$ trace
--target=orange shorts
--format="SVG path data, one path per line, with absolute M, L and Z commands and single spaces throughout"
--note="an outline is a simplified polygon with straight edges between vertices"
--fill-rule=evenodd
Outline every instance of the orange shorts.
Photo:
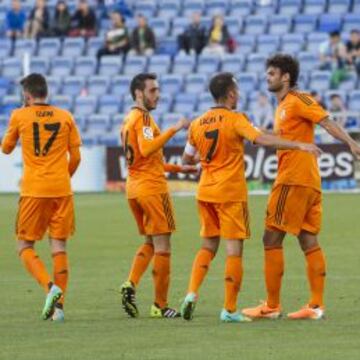
M 67 197 L 49 198 L 20 197 L 19 206 L 16 224 L 16 233 L 17 239 L 31 241 L 41 240 L 48 229 L 50 239 L 51 238 L 65 240 L 73 234 L 75 229 L 74 208 L 73 196 L 65 196 Z
M 158 194 L 132 199 L 128 199 L 129 205 L 137 223 L 138 228 L 140 235 L 156 235 L 175 232 L 175 223 L 172 203 L 168 193 L 164 193 L 162 194 Z
M 268 201 L 266 218 L 265 223 L 266 227 L 290 233 L 297 236 L 303 230 L 316 234 L 320 232 L 322 217 L 322 201 L 321 192 L 308 187 L 293 185 L 286 185 L 280 184 L 273 187 Z
M 245 239 L 250 237 L 249 218 L 247 202 L 235 202 L 217 203 L 205 202 L 198 199 L 198 208 L 201 225 L 200 237 L 216 237 L 218 236 L 225 239 Z

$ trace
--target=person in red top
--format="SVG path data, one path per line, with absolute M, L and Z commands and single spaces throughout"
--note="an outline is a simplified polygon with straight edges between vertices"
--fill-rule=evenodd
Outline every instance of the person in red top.
M 238 85 L 233 74 L 224 72 L 217 75 L 211 79 L 209 88 L 216 105 L 194 120 L 190 126 L 188 142 L 184 151 L 183 160 L 187 163 L 192 163 L 199 159 L 202 167 L 202 171 L 197 194 L 197 201 L 201 225 L 200 235 L 203 239 L 202 247 L 198 252 L 194 261 L 187 294 L 181 309 L 184 320 L 191 320 L 201 284 L 205 277 L 211 262 L 217 252 L 221 238 L 225 240 L 227 253 L 225 269 L 225 297 L 224 306 L 220 316 L 221 320 L 227 322 L 241 322 L 250 320 L 236 311 L 237 305 L 237 298 L 241 285 L 243 272 L 242 267 L 243 240 L 250 237 L 250 232 L 248 208 L 248 196 L 245 175 L 244 152 L 244 139 L 259 145 L 271 146 L 281 149 L 294 149 L 319 155 L 320 151 L 315 145 L 286 140 L 272 135 L 264 134 L 252 125 L 245 114 L 236 112 L 239 95 Z
M 135 291 L 143 274 L 146 270 L 152 258 L 153 260 L 153 276 L 155 291 L 155 299 L 150 312 L 152 317 L 172 318 L 180 316 L 177 311 L 169 307 L 167 302 L 170 276 L 170 241 L 171 233 L 175 231 L 175 223 L 173 209 L 165 176 L 165 172 L 178 172 L 189 173 L 198 171 L 195 166 L 178 166 L 164 163 L 162 149 L 166 142 L 182 129 L 188 127 L 189 123 L 186 119 L 181 119 L 173 126 L 161 133 L 150 112 L 156 108 L 160 93 L 158 82 L 155 74 L 142 73 L 135 76 L 131 82 L 130 89 L 135 105 L 125 118 L 121 131 L 122 142 L 126 156 L 128 168 L 128 175 L 126 185 L 126 193 L 130 208 L 138 225 L 139 233 L 145 237 L 145 242 L 137 251 L 128 279 L 121 287 L 123 308 L 130 317 L 137 317 L 139 313 L 135 299 Z
M 20 139 L 21 144 L 24 167 L 20 193 L 19 207 L 16 225 L 16 230 L 18 253 L 26 268 L 43 287 L 47 293 L 46 300 L 42 315 L 44 320 L 51 318 L 60 321 L 64 320 L 63 305 L 63 296 L 67 288 L 68 276 L 68 263 L 66 251 L 66 241 L 73 233 L 75 228 L 73 196 L 70 180 L 80 162 L 80 151 L 81 139 L 74 120 L 71 114 L 65 110 L 46 104 L 48 90 L 45 78 L 39 74 L 30 74 L 21 81 L 25 102 L 24 107 L 13 111 L 8 127 L 2 142 L 2 151 L 6 154 L 11 153 Z M 54 266 L 54 279 L 51 278 L 44 265 L 34 249 L 35 242 L 42 239 L 47 230 L 49 234 Z
M 277 318 L 281 316 L 280 294 L 281 282 L 284 269 L 283 251 L 282 244 L 286 234 L 290 233 L 297 236 L 301 248 L 305 255 L 307 266 L 307 273 L 311 294 L 308 304 L 298 311 L 288 314 L 289 319 L 321 319 L 324 315 L 324 304 L 323 297 L 326 271 L 325 258 L 318 241 L 318 233 L 320 232 L 322 212 L 321 181 L 318 165 L 315 156 L 306 152 L 279 150 L 278 155 L 278 174 L 271 192 L 268 202 L 263 240 L 265 251 L 265 278 L 267 293 L 267 301 L 258 306 L 253 308 L 242 309 L 244 314 L 252 318 Z M 330 119 L 329 115 L 311 96 L 296 89 L 299 72 L 299 65 L 296 59 L 289 55 L 279 54 L 268 59 L 266 64 L 268 89 L 276 95 L 278 103 L 275 115 L 275 133 L 283 139 L 313 143 L 315 125 L 319 125 L 335 138 L 347 144 L 355 157 L 360 157 L 360 147 L 344 130 L 340 125 Z

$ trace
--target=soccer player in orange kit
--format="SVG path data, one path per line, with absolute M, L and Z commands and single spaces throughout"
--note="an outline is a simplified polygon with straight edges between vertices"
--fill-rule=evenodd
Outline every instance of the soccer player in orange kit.
M 287 233 L 297 236 L 301 248 L 305 255 L 308 279 L 311 295 L 307 304 L 301 309 L 287 315 L 291 319 L 310 319 L 317 320 L 324 317 L 324 302 L 323 298 L 326 272 L 325 258 L 318 241 L 318 236 L 321 226 L 322 209 L 321 180 L 316 158 L 312 154 L 298 151 L 278 151 L 278 173 L 268 201 L 263 241 L 265 253 L 265 280 L 267 292 L 267 300 L 258 307 L 243 309 L 242 314 L 252 318 L 279 318 L 281 314 L 280 291 L 284 268 L 283 241 Z M 360 147 L 344 130 L 340 125 L 330 119 L 329 115 L 311 96 L 296 89 L 299 72 L 299 65 L 296 59 L 289 55 L 279 54 L 268 59 L 266 64 L 268 89 L 276 95 L 278 102 L 278 106 L 275 113 L 275 121 L 274 132 L 284 139 L 313 143 L 315 125 L 319 125 L 335 138 L 347 144 L 355 157 L 360 157 Z
M 45 103 L 48 93 L 46 80 L 42 75 L 33 73 L 21 80 L 24 100 L 24 107 L 13 111 L 7 130 L 2 141 L 2 151 L 6 154 L 11 153 L 20 139 L 21 144 L 24 168 L 21 184 L 19 206 L 16 224 L 17 247 L 19 255 L 25 267 L 44 289 L 47 294 L 41 317 L 45 320 L 51 318 L 56 321 L 64 321 L 63 302 L 68 280 L 68 273 L 69 269 L 66 248 L 66 241 L 73 233 L 75 228 L 73 194 L 71 188 L 70 178 L 75 172 L 80 162 L 80 151 L 81 139 L 73 117 L 69 112 Z M 53 278 L 47 271 L 44 264 L 35 251 L 34 246 L 37 241 L 41 240 L 48 230 L 54 269 Z

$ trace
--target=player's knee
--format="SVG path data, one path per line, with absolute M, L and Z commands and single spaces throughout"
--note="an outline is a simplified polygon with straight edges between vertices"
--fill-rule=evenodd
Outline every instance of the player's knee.
M 34 247 L 34 243 L 32 242 L 20 240 L 18 240 L 17 243 L 17 252 L 18 256 L 21 256 L 22 252 L 28 249 L 33 249 Z

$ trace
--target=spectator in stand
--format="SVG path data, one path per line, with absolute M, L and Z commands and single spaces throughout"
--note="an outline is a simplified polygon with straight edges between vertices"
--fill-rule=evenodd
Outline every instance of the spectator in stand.
M 125 54 L 129 49 L 130 45 L 128 31 L 125 25 L 125 21 L 120 12 L 111 12 L 110 16 L 112 23 L 112 28 L 107 33 L 105 39 L 105 46 L 97 51 L 97 57 L 100 61 L 101 56 L 108 55 L 112 55 Z
M 201 17 L 199 13 L 193 13 L 191 25 L 190 23 L 183 33 L 179 35 L 178 39 L 178 43 L 179 49 L 187 54 L 195 54 L 199 55 L 203 49 L 206 43 L 206 30 L 205 26 L 201 24 Z
M 341 124 L 343 126 L 345 126 L 346 121 L 346 117 L 344 113 L 346 113 L 347 109 L 342 99 L 339 95 L 335 94 L 334 94 L 330 96 L 330 101 L 328 110 L 330 111 L 328 112 L 334 113 L 333 115 L 337 122 Z
M 259 92 L 257 100 L 255 103 L 254 109 L 252 110 L 254 117 L 254 121 L 256 125 L 260 128 L 265 129 L 271 129 L 273 126 L 273 119 L 274 109 L 268 97 L 265 93 L 261 92 Z
M 315 101 L 325 109 L 327 108 L 325 103 L 323 101 L 321 96 L 317 91 L 313 90 L 313 92 L 312 90 L 310 94 L 315 100 Z
M 22 10 L 21 3 L 19 0 L 13 0 L 12 3 L 11 9 L 7 11 L 6 18 L 6 35 L 13 40 L 15 40 L 18 38 L 23 36 L 26 19 L 26 15 L 24 11 Z
M 351 31 L 350 38 L 346 45 L 347 51 L 347 63 L 352 67 L 354 67 L 357 72 L 357 73 L 360 77 L 360 30 L 355 30 L 355 29 Z
M 224 18 L 220 15 L 216 15 L 213 20 L 213 23 L 209 31 L 207 39 L 207 46 L 203 49 L 204 53 L 208 53 L 222 55 L 229 51 L 229 45 L 231 41 L 231 38 L 228 31 L 227 27 L 224 23 Z
M 147 25 L 147 19 L 141 14 L 137 16 L 138 25 L 133 31 L 131 38 L 131 48 L 129 54 L 134 55 L 141 55 L 150 56 L 154 53 L 156 46 L 156 42 L 155 35 L 152 29 Z
M 59 0 L 56 6 L 54 18 L 51 28 L 51 33 L 54 37 L 55 36 L 63 37 L 67 35 L 70 29 L 71 23 L 71 16 L 68 9 L 66 2 L 63 0 Z
M 71 18 L 72 28 L 70 32 L 70 36 L 75 36 L 91 37 L 96 35 L 96 16 L 94 11 L 90 7 L 87 0 L 79 0 L 77 9 L 75 13 Z
M 49 29 L 49 24 L 50 18 L 48 9 L 46 5 L 46 0 L 37 0 L 35 6 L 31 11 L 29 17 L 25 30 L 25 36 L 29 38 L 37 38 L 48 35 Z

